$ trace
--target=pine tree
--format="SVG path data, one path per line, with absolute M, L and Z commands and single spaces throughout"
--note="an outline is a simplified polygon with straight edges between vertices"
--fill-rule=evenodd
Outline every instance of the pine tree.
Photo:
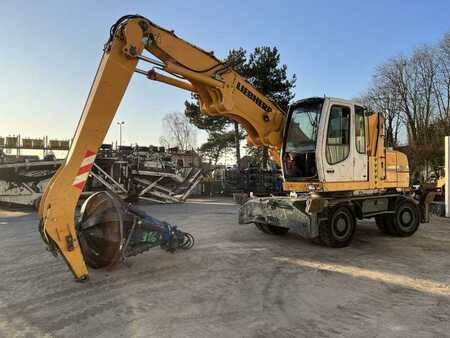
M 231 50 L 228 55 L 225 61 L 242 76 L 246 79 L 263 94 L 280 106 L 283 110 L 287 111 L 289 103 L 294 97 L 293 90 L 295 87 L 296 78 L 295 74 L 289 79 L 286 65 L 280 65 L 280 55 L 276 47 L 263 46 L 255 48 L 253 52 L 247 57 L 247 52 L 242 48 Z M 240 141 L 242 138 L 242 133 L 237 123 L 223 117 L 212 117 L 201 113 L 199 107 L 197 98 L 194 96 L 192 102 L 185 101 L 185 113 L 191 122 L 199 128 L 208 131 L 209 134 L 214 133 L 226 133 L 232 123 L 233 127 L 236 157 L 236 161 L 239 166 L 240 159 Z M 259 162 L 263 167 L 267 167 L 268 159 L 268 149 L 252 149 L 249 155 L 257 157 Z M 218 136 L 209 135 L 213 138 Z

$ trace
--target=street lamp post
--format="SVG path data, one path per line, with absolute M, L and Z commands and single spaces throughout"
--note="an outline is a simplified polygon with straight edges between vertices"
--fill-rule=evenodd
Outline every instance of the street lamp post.
M 126 123 L 123 121 L 119 122 L 116 123 L 119 125 L 119 147 L 123 146 L 122 145 L 122 126 Z

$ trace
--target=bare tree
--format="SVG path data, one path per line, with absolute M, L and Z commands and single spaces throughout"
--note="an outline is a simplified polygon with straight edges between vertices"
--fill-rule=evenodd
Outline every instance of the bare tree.
M 165 136 L 160 138 L 160 142 L 167 146 L 177 147 L 183 151 L 194 149 L 196 147 L 196 143 L 197 131 L 194 126 L 190 124 L 189 120 L 184 114 L 180 113 L 169 113 L 164 116 L 163 121 L 163 125 Z
M 164 147 L 166 148 L 170 148 L 170 143 L 165 136 L 161 136 L 159 139 L 159 145 Z
M 432 120 L 434 110 L 433 99 L 433 85 L 436 75 L 436 65 L 434 56 L 432 50 L 424 46 L 416 50 L 411 57 L 398 57 L 379 67 L 376 76 L 382 80 L 390 90 L 392 95 L 399 98 L 399 107 L 405 119 L 408 132 L 409 140 L 410 145 L 421 145 L 426 143 L 429 138 L 430 127 Z
M 398 145 L 398 136 L 400 127 L 403 123 L 407 129 L 409 150 L 408 154 L 410 162 L 417 173 L 423 173 L 443 160 L 443 147 L 442 136 L 450 134 L 450 33 L 447 33 L 439 44 L 433 45 L 424 45 L 417 48 L 409 55 L 396 57 L 379 66 L 376 70 L 370 87 L 361 100 L 373 110 L 381 111 L 385 114 L 386 130 L 386 144 L 394 146 Z
M 435 97 L 436 107 L 440 124 L 443 129 L 443 133 L 446 135 L 450 135 L 450 31 L 444 37 L 440 44 L 436 54 L 437 72 L 436 80 L 433 87 Z
M 383 78 L 378 76 L 375 74 L 371 86 L 365 94 L 360 99 L 365 106 L 371 111 L 384 113 L 385 121 L 385 134 L 386 146 L 391 147 L 395 147 L 399 145 L 399 135 L 400 129 L 404 122 L 403 116 L 400 107 L 400 99 L 398 94 Z
M 436 64 L 434 54 L 431 47 L 424 46 L 415 50 L 413 54 L 409 57 L 400 56 L 391 60 L 378 68 L 376 75 L 386 86 L 393 97 L 398 98 L 398 108 L 404 118 L 406 127 L 408 134 L 408 141 L 409 147 L 408 156 L 413 168 L 415 168 L 415 173 L 413 174 L 416 178 L 421 176 L 423 169 L 429 167 L 429 162 L 434 155 L 429 146 L 432 142 L 432 131 L 433 119 L 435 110 L 433 100 L 434 96 L 433 91 L 433 85 L 436 78 Z

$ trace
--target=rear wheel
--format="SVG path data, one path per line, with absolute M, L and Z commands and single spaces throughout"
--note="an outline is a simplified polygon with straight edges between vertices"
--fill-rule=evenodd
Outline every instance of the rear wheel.
M 348 246 L 351 242 L 355 231 L 355 221 L 352 212 L 346 207 L 338 207 L 331 212 L 327 222 L 322 222 L 319 226 L 319 234 L 320 240 L 324 245 L 337 248 L 344 247 Z
M 393 219 L 392 226 L 395 230 L 396 234 L 402 237 L 408 237 L 414 234 L 417 230 L 420 224 L 420 211 L 418 206 L 412 202 L 407 201 L 398 205 L 396 209 L 395 215 L 393 215 Z

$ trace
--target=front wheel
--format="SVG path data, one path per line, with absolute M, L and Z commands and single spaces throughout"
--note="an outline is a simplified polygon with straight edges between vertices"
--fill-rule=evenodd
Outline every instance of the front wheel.
M 332 247 L 339 248 L 348 246 L 351 242 L 356 228 L 355 224 L 355 220 L 351 211 L 346 207 L 338 207 L 331 212 L 327 222 L 322 222 L 319 226 L 319 232 L 320 242 L 327 246 Z
M 392 225 L 397 235 L 403 237 L 407 237 L 411 236 L 418 230 L 420 223 L 420 211 L 418 206 L 412 202 L 408 201 L 406 202 L 400 203 L 396 209 L 395 215 L 392 216 L 393 220 Z

